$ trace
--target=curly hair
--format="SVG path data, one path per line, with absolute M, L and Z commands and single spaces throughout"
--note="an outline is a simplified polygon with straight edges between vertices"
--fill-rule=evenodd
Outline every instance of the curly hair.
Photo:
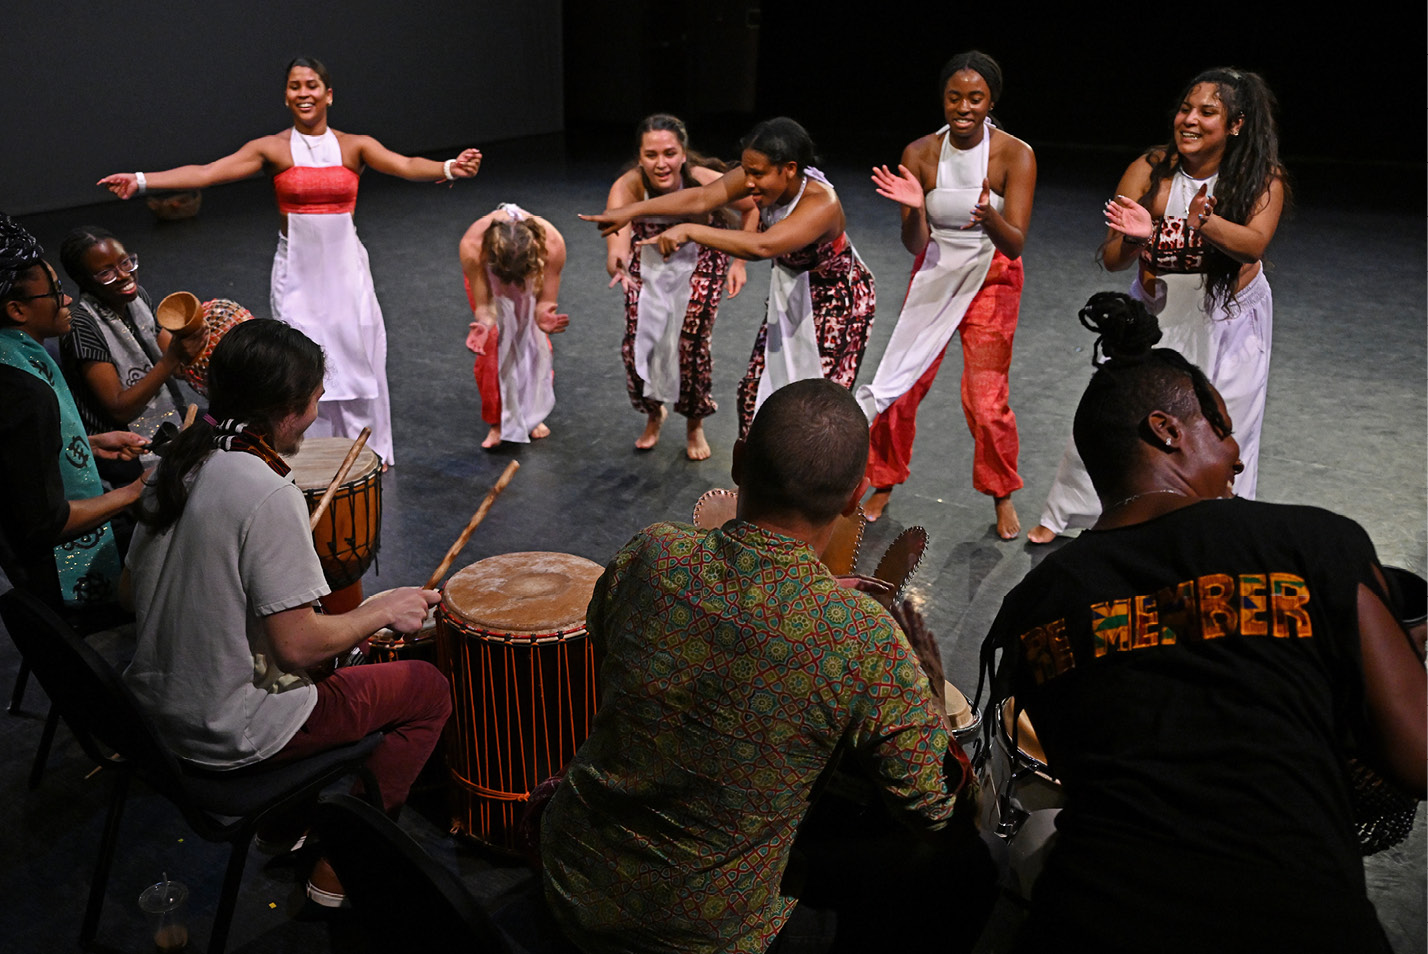
M 1101 292 L 1093 295 L 1077 315 L 1083 326 L 1097 334 L 1092 362 L 1097 369 L 1077 407 L 1073 428 L 1074 441 L 1098 494 L 1117 485 L 1134 459 L 1135 450 L 1145 438 L 1141 426 L 1151 412 L 1159 409 L 1186 419 L 1200 413 L 1219 436 L 1227 436 L 1231 430 L 1220 411 L 1213 386 L 1202 371 L 1174 349 L 1153 347 L 1162 339 L 1158 321 L 1141 302 L 1122 292 Z
M 546 233 L 544 227 L 531 215 L 518 220 L 493 220 L 482 236 L 481 260 L 502 282 L 526 289 L 528 280 L 532 283 L 529 290 L 538 295 L 541 291 L 547 257 Z
M 1289 201 L 1288 175 L 1278 155 L 1278 132 L 1274 114 L 1278 103 L 1262 77 L 1257 73 L 1222 67 L 1202 71 L 1185 86 L 1176 102 L 1172 117 L 1198 84 L 1213 83 L 1222 106 L 1227 126 L 1242 120 L 1238 134 L 1228 137 L 1215 188 L 1215 214 L 1237 224 L 1246 224 L 1275 180 L 1279 181 Z M 1205 262 L 1210 300 L 1219 307 L 1231 299 L 1241 265 L 1213 246 L 1207 246 Z M 1148 190 L 1138 201 L 1147 208 L 1163 182 L 1174 174 L 1181 161 L 1174 137 L 1167 144 L 1147 150 L 1143 158 L 1152 166 Z

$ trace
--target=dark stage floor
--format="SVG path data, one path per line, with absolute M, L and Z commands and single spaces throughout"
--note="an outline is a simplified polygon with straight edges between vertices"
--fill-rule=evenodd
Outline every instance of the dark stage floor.
M 714 342 L 716 414 L 707 424 L 713 459 L 687 462 L 678 419 L 651 453 L 632 449 L 643 418 L 628 406 L 618 353 L 623 320 L 619 296 L 606 288 L 603 241 L 573 214 L 599 209 L 624 157 L 624 135 L 608 141 L 554 138 L 488 145 L 481 176 L 450 190 L 367 175 L 358 217 L 387 321 L 398 464 L 385 476 L 380 558 L 366 580 L 368 592 L 425 580 L 509 459 L 523 467 L 456 564 L 514 550 L 564 550 L 603 563 L 639 528 L 658 519 L 685 519 L 697 495 L 729 483 L 729 453 L 735 434 L 734 392 L 763 309 L 768 267 L 751 264 L 749 287 L 722 309 Z M 1350 191 L 1319 189 L 1317 182 L 1361 182 L 1368 170 L 1305 170 L 1297 206 L 1269 250 L 1278 324 L 1262 453 L 1260 498 L 1322 505 L 1353 517 L 1368 529 L 1384 561 L 1423 572 L 1428 561 L 1428 410 L 1425 406 L 1425 240 L 1421 200 L 1368 208 Z M 1099 271 L 1092 257 L 1101 233 L 1099 209 L 1130 156 L 1046 152 L 1026 260 L 1026 281 L 1012 382 L 1025 488 L 1015 497 L 1024 528 L 1036 523 L 1089 368 L 1091 339 L 1074 317 L 1089 293 L 1126 284 Z M 557 403 L 545 441 L 487 452 L 465 336 L 469 316 L 456 257 L 457 240 L 470 222 L 502 201 L 516 201 L 564 228 L 569 250 L 560 304 L 572 317 L 568 332 L 554 339 Z M 949 362 L 923 408 L 913 474 L 864 543 L 865 570 L 900 529 L 916 524 L 928 528 L 932 546 L 911 589 L 939 638 L 951 680 L 969 691 L 975 684 L 976 649 L 1004 594 L 1048 550 L 996 538 L 991 502 L 970 487 L 971 443 L 960 412 L 955 362 Z M 0 796 L 11 812 L 0 838 L 1 949 L 27 952 L 71 949 L 76 935 L 107 790 L 63 729 L 43 785 L 31 792 L 24 782 L 44 712 L 44 693 L 32 686 L 22 716 L 0 716 Z M 178 289 L 237 300 L 259 315 L 268 313 L 268 275 L 277 228 L 268 184 L 255 181 L 208 191 L 199 219 L 158 225 L 140 203 L 112 203 L 27 218 L 57 264 L 59 239 L 73 225 L 104 224 L 143 256 L 142 283 L 156 298 Z M 101 931 L 102 942 L 118 951 L 148 950 L 135 899 L 165 871 L 192 887 L 196 936 L 205 939 L 222 871 L 223 849 L 199 842 L 160 798 L 139 791 L 131 800 Z M 874 194 L 864 171 L 872 161 L 892 161 L 900 144 L 833 155 L 827 168 L 847 208 L 850 235 L 879 280 L 881 305 L 863 376 L 868 379 L 887 341 L 911 264 L 897 237 L 897 209 Z M 252 951 L 361 949 L 347 923 L 301 915 L 296 869 L 268 863 L 254 852 L 241 896 L 230 949 Z M 1425 945 L 1425 845 L 1422 812 L 1408 843 L 1368 862 L 1371 891 L 1397 951 L 1421 952 Z M 442 794 L 418 796 L 402 823 L 497 907 L 527 880 L 520 868 L 453 841 L 446 833 Z M 1016 908 L 1004 903 L 982 946 L 1003 951 Z M 1407 193 L 1380 187 L 1375 195 L 1421 195 L 1420 170 L 1376 171 L 1403 179 Z M 8 688 L 16 666 L 12 645 L 0 642 L 0 684 Z M 121 660 L 129 647 L 116 638 L 104 650 Z

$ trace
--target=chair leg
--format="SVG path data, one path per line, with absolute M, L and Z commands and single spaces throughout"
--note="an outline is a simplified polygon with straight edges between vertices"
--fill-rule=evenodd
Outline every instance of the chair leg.
M 246 827 L 233 840 L 230 855 L 210 936 L 208 954 L 224 954 L 233 916 L 236 906 L 237 896 L 246 863 L 248 850 L 252 842 L 256 828 L 255 824 Z
M 48 714 L 37 748 L 29 779 L 29 789 L 37 789 L 46 767 L 48 757 L 60 719 L 59 709 L 52 705 Z
M 30 670 L 29 662 L 22 657 L 19 666 L 8 709 L 9 714 L 17 714 L 20 710 L 24 695 Z
M 80 935 L 81 945 L 88 946 L 96 935 L 117 840 L 118 831 L 126 799 L 130 773 L 127 769 L 118 768 L 116 777 L 99 849 L 99 854 L 91 884 L 91 888 Z

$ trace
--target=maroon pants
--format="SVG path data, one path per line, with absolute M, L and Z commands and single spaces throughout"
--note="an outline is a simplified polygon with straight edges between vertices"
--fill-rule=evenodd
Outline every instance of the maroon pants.
M 384 739 L 368 757 L 367 765 L 378 782 L 385 808 L 389 813 L 404 803 L 413 782 L 437 744 L 451 710 L 450 684 L 437 668 L 426 662 L 410 660 L 342 668 L 317 681 L 317 703 L 305 724 L 274 758 L 283 759 L 301 758 L 357 741 L 375 731 L 384 732 Z

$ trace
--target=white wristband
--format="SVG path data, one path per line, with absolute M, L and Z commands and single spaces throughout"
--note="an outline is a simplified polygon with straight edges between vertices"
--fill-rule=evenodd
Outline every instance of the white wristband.
M 147 184 L 145 175 L 141 172 L 136 172 L 135 174 L 137 186 L 137 194 L 142 195 L 147 192 Z
M 454 159 L 448 159 L 443 164 L 443 172 L 444 176 L 447 181 L 454 181 L 456 177 L 452 173 L 452 167 L 456 160 Z

